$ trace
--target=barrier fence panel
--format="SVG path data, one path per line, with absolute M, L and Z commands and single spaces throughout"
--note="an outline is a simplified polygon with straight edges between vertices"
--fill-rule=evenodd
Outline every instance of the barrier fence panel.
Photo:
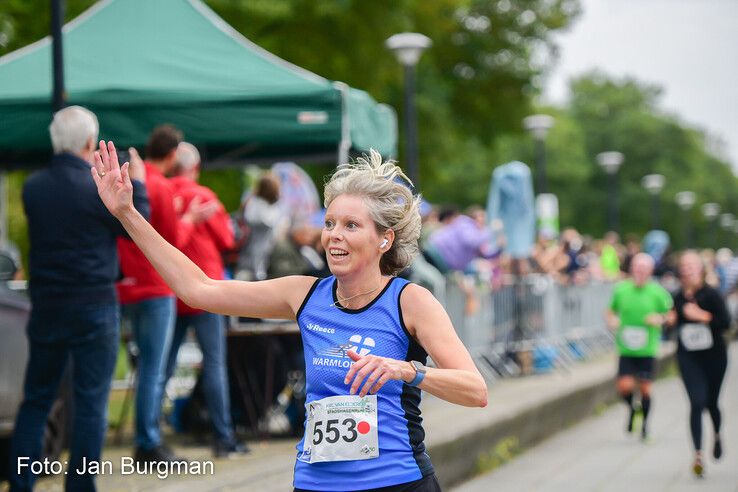
M 501 288 L 491 291 L 487 283 L 469 276 L 452 275 L 447 278 L 445 305 L 450 317 L 459 335 L 487 379 L 519 374 L 523 370 L 545 371 L 557 366 L 564 367 L 579 359 L 592 357 L 612 348 L 613 339 L 605 324 L 604 314 L 611 296 L 613 284 L 608 282 L 594 282 L 583 285 L 561 285 L 549 276 L 531 275 L 519 278 L 512 278 Z

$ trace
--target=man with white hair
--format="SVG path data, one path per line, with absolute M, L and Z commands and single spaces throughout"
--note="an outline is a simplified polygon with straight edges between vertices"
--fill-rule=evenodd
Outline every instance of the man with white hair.
M 191 308 L 178 299 L 176 323 L 166 371 L 166 380 L 170 378 L 174 371 L 179 348 L 189 328 L 193 328 L 203 354 L 202 375 L 203 390 L 214 432 L 214 453 L 217 458 L 247 453 L 248 448 L 236 440 L 230 414 L 230 402 L 226 366 L 226 336 L 223 316 Z M 170 180 L 174 186 L 176 199 L 181 210 L 186 210 L 195 201 L 212 208 L 216 211 L 202 222 L 196 224 L 187 242 L 178 246 L 180 250 L 201 268 L 203 272 L 211 278 L 220 280 L 224 278 L 224 268 L 222 252 L 234 247 L 234 236 L 229 217 L 224 207 L 212 190 L 199 184 L 200 156 L 196 147 L 183 141 L 178 147 L 175 156 L 176 166 L 174 170 L 175 177 Z
M 70 470 L 84 470 L 84 463 L 99 462 L 106 429 L 107 402 L 119 344 L 119 307 L 114 283 L 119 274 L 116 237 L 127 236 L 121 224 L 109 213 L 98 196 L 91 172 L 99 129 L 97 117 L 85 108 L 70 105 L 56 113 L 49 128 L 54 152 L 50 166 L 35 173 L 26 180 L 23 189 L 23 201 L 30 239 L 29 270 L 29 290 L 32 306 L 27 332 L 29 343 L 29 358 L 25 377 L 24 398 L 17 417 L 11 452 L 10 480 L 11 490 L 31 490 L 37 477 L 31 470 L 30 463 L 40 459 L 45 423 L 69 359 L 72 358 L 74 411 L 70 456 L 66 469 L 71 471 L 65 476 L 67 490 L 95 490 L 94 475 L 90 473 L 74 473 Z M 130 176 L 133 180 L 134 206 L 148 218 L 149 205 L 145 189 L 143 164 L 131 148 Z
M 665 289 L 652 279 L 654 268 L 654 259 L 646 253 L 638 253 L 633 258 L 630 265 L 631 278 L 621 281 L 616 285 L 607 315 L 608 326 L 616 332 L 616 342 L 620 356 L 617 383 L 617 390 L 630 409 L 626 428 L 629 433 L 633 431 L 636 414 L 642 415 L 641 437 L 644 441 L 648 437 L 647 420 L 651 404 L 651 385 L 654 378 L 654 370 L 655 358 L 658 353 L 661 337 L 661 328 L 673 303 L 671 296 Z M 633 401 L 636 378 L 639 384 L 640 400 L 640 413 L 636 408 Z

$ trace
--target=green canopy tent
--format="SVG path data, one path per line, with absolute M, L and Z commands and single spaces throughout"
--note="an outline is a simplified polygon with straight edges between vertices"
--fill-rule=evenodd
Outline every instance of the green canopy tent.
M 102 0 L 63 28 L 66 103 L 85 106 L 98 114 L 102 138 L 113 139 L 120 146 L 141 146 L 156 125 L 168 122 L 183 130 L 186 139 L 202 149 L 206 167 L 218 167 L 287 159 L 296 160 L 333 161 L 346 159 L 350 151 L 365 152 L 372 148 L 389 157 L 397 152 L 397 118 L 391 107 L 377 103 L 365 92 L 330 81 L 276 57 L 243 37 L 199 0 Z M 44 163 L 52 151 L 47 129 L 51 116 L 52 73 L 51 60 L 51 38 L 46 38 L 0 58 L 0 168 L 27 167 Z

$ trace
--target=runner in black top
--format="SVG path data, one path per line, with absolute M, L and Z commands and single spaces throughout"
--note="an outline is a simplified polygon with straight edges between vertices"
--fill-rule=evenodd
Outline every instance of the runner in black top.
M 706 407 L 711 417 L 715 433 L 713 455 L 716 460 L 722 456 L 722 444 L 720 439 L 721 415 L 718 405 L 720 390 L 727 364 L 727 352 L 723 334 L 729 327 L 730 319 L 724 302 L 718 292 L 704 283 L 704 266 L 697 252 L 689 251 L 682 255 L 679 266 L 682 287 L 675 297 L 674 309 L 670 315 L 671 324 L 678 330 L 678 343 L 677 358 L 682 378 L 689 397 L 691 407 L 690 426 L 695 452 L 693 471 L 697 476 L 702 476 L 704 467 L 701 454 L 702 432 L 701 418 Z

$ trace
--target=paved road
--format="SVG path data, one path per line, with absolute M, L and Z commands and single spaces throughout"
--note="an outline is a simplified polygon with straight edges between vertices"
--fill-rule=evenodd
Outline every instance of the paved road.
M 651 439 L 644 443 L 634 436 L 627 436 L 624 430 L 627 413 L 624 404 L 615 405 L 603 413 L 557 435 L 522 454 L 497 470 L 457 487 L 454 492 L 518 491 L 572 492 L 577 491 L 693 491 L 727 491 L 738 492 L 738 345 L 734 343 L 731 349 L 729 366 L 721 398 L 723 421 L 722 437 L 725 451 L 722 460 L 716 463 L 711 457 L 706 462 L 706 476 L 702 479 L 695 479 L 691 474 L 692 449 L 688 426 L 688 401 L 680 379 L 675 377 L 659 381 L 654 386 L 652 411 L 650 417 Z M 706 412 L 703 418 L 703 448 L 711 454 L 713 438 L 712 427 Z

